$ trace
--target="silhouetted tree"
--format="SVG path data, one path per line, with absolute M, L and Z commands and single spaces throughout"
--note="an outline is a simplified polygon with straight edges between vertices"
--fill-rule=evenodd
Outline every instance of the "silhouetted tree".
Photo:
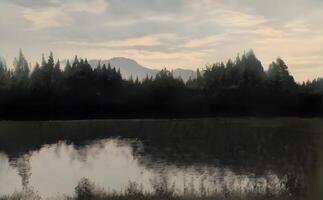
M 290 92 L 295 90 L 296 84 L 293 77 L 289 74 L 288 68 L 284 61 L 280 58 L 279 57 L 276 61 L 276 62 L 271 63 L 267 72 L 268 78 L 268 82 L 269 86 L 273 91 L 278 92 Z
M 38 90 L 42 87 L 41 83 L 42 85 L 42 73 L 40 67 L 40 66 L 37 62 L 32 72 L 30 77 L 30 81 L 31 89 L 34 90 Z
M 22 51 L 20 49 L 18 58 L 15 58 L 14 61 L 14 69 L 12 77 L 12 83 L 14 87 L 19 87 L 17 88 L 25 89 L 28 87 L 29 77 L 29 66 L 27 61 Z
M 237 67 L 238 65 L 240 69 L 240 80 L 239 87 L 247 89 L 249 91 L 253 90 L 254 91 L 261 88 L 263 85 L 265 78 L 265 73 L 263 67 L 261 63 L 256 57 L 253 51 L 252 50 L 247 53 L 243 55 L 240 62 L 236 63 Z
M 154 76 L 147 76 L 141 81 L 130 76 L 128 80 L 123 79 L 119 68 L 117 69 L 109 63 L 105 65 L 100 62 L 93 68 L 86 59 L 75 57 L 72 64 L 67 60 L 63 71 L 59 60 L 55 63 L 53 53 L 49 53 L 48 60 L 43 54 L 40 66 L 37 62 L 30 74 L 28 62 L 20 49 L 19 56 L 14 61 L 14 68 L 10 71 L 4 62 L 0 59 L 0 113 L 7 113 L 27 115 L 31 114 L 49 116 L 55 115 L 62 116 L 66 115 L 87 116 L 95 117 L 99 114 L 103 116 L 125 115 L 138 116 L 180 115 L 192 116 L 196 115 L 241 114 L 267 113 L 272 114 L 323 114 L 323 79 L 320 78 L 300 84 L 296 83 L 283 59 L 279 58 L 269 66 L 268 71 L 264 70 L 261 63 L 252 50 L 240 56 L 238 55 L 234 61 L 230 59 L 225 64 L 221 62 L 208 66 L 202 71 L 197 69 L 195 78 L 190 77 L 186 83 L 180 78 L 174 77 L 173 72 L 164 68 Z
M 9 73 L 7 69 L 6 64 L 3 60 L 0 59 L 0 88 L 3 88 L 7 86 L 9 79 Z

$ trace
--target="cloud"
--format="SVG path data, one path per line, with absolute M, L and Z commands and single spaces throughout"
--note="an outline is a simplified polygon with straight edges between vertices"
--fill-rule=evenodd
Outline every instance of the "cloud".
M 146 65 L 159 67 L 166 66 L 185 67 L 197 68 L 209 63 L 226 60 L 245 50 L 253 49 L 266 66 L 279 55 L 286 60 L 297 78 L 312 77 L 319 75 L 323 76 L 323 70 L 318 69 L 323 59 L 323 29 L 321 20 L 323 16 L 323 0 L 286 0 L 282 1 L 236 0 L 104 0 L 44 0 L 40 1 L 28 0 L 2 0 L 0 4 L 0 20 L 1 42 L 0 54 L 14 56 L 21 46 L 29 57 L 35 60 L 44 52 L 52 50 L 60 57 L 64 58 L 78 54 L 88 57 L 104 59 L 108 56 L 122 56 L 134 58 Z M 310 66 L 315 66 L 316 71 L 312 71 Z M 307 75 L 299 74 L 307 72 Z
M 284 26 L 285 28 L 291 30 L 289 31 L 298 32 L 310 32 L 310 30 L 304 21 L 305 20 L 295 20 L 287 22 Z
M 105 25 L 109 27 L 113 27 L 128 26 L 141 23 L 154 22 L 168 22 L 174 19 L 175 16 L 171 15 L 163 15 L 157 16 L 151 15 L 153 16 L 146 16 L 134 19 L 135 18 L 129 19 L 119 19 L 109 20 Z M 179 19 L 176 19 L 176 21 L 179 21 Z
M 20 6 L 27 8 L 35 8 L 44 7 L 57 6 L 65 1 L 55 0 L 44 0 L 40 1 L 30 0 L 7 0 L 7 1 Z
M 32 27 L 28 30 L 43 30 L 41 29 L 60 27 L 69 25 L 73 22 L 69 15 L 64 12 L 60 10 L 54 9 L 50 8 L 52 9 L 45 9 L 34 11 L 36 10 L 25 10 L 23 14 L 24 18 L 32 23 Z
M 224 11 L 219 11 L 218 14 L 220 19 L 216 19 L 216 21 L 224 26 L 230 27 L 241 28 L 250 28 L 260 26 L 266 24 L 270 22 L 271 21 L 261 16 L 252 15 L 244 13 L 234 11 L 226 10 L 222 10 Z
M 73 14 L 80 12 L 88 13 L 93 14 L 99 14 L 105 12 L 108 6 L 107 2 L 104 0 L 94 0 L 90 1 L 86 0 L 76 1 L 69 0 L 64 2 L 56 1 L 48 1 L 47 4 L 37 4 L 36 8 L 34 3 L 29 5 L 33 5 L 28 8 L 24 9 L 23 14 L 24 18 L 32 23 L 30 30 L 41 30 L 51 28 L 68 26 L 73 23 Z M 58 6 L 52 6 L 56 4 Z
M 57 43 L 68 45 L 72 45 L 86 47 L 107 48 L 111 48 L 116 47 L 114 48 L 135 47 L 139 47 L 158 46 L 163 44 L 163 42 L 167 41 L 167 40 L 176 38 L 176 36 L 172 34 L 168 33 L 170 34 L 160 34 L 144 36 L 143 37 L 129 38 L 122 39 L 109 41 L 110 42 L 92 42 L 72 41 L 67 41 L 59 42 Z
M 160 43 L 158 37 L 147 36 L 145 37 L 136 38 L 132 38 L 121 40 L 116 40 L 109 43 L 109 45 L 114 46 L 120 47 L 135 46 L 148 46 L 159 45 Z
M 182 47 L 187 48 L 195 48 L 208 46 L 217 44 L 217 43 L 222 41 L 225 40 L 225 36 L 223 35 L 214 35 L 212 36 L 208 36 L 203 38 L 190 40 L 185 43 Z

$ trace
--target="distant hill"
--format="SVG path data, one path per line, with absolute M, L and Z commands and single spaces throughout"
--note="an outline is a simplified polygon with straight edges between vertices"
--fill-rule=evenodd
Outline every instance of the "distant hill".
M 159 70 L 147 68 L 139 64 L 134 60 L 128 58 L 120 57 L 116 57 L 109 60 L 101 60 L 101 65 L 110 63 L 111 65 L 112 66 L 118 69 L 119 68 L 124 78 L 128 78 L 132 75 L 134 79 L 137 77 L 141 80 L 147 76 L 155 76 L 158 72 Z M 196 76 L 196 72 L 192 70 L 186 69 L 175 69 L 174 68 L 173 73 L 175 77 L 182 77 L 183 80 L 186 81 L 190 78 L 189 77 L 195 78 Z M 98 65 L 99 60 L 95 59 L 88 61 L 90 65 L 94 68 Z
M 155 76 L 158 72 L 158 70 L 150 69 L 143 66 L 139 64 L 134 60 L 126 58 L 120 57 L 116 57 L 109 60 L 101 60 L 101 66 L 104 64 L 108 65 L 108 63 L 110 63 L 112 67 L 119 68 L 124 78 L 128 78 L 132 75 L 134 79 L 138 76 L 140 80 L 147 76 Z M 90 60 L 88 61 L 90 65 L 94 68 L 98 65 L 99 60 L 94 59 L 96 60 Z
M 183 69 L 180 68 L 173 70 L 173 75 L 176 77 L 182 77 L 183 80 L 186 81 L 191 77 L 192 78 L 196 78 L 196 71 L 195 71 L 188 69 Z

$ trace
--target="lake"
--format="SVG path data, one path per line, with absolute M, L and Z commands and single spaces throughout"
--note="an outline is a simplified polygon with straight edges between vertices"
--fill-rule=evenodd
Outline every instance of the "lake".
M 76 185 L 83 177 L 92 181 L 95 185 L 103 190 L 113 192 L 123 192 L 130 184 L 136 184 L 145 192 L 155 191 L 157 185 L 163 184 L 172 188 L 177 194 L 200 193 L 206 194 L 216 193 L 220 194 L 233 193 L 243 194 L 248 193 L 256 193 L 260 195 L 287 193 L 296 199 L 305 197 L 310 192 L 315 193 L 320 185 L 319 175 L 322 167 L 321 162 L 323 124 L 321 119 L 278 118 L 271 119 L 245 118 L 216 118 L 212 119 L 152 120 L 99 120 L 77 121 L 9 122 L 0 122 L 0 196 L 28 189 L 32 189 L 44 198 L 52 198 L 66 195 L 73 196 Z

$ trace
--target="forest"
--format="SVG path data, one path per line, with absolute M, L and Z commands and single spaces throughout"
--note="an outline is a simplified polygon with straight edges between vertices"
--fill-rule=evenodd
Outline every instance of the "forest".
M 135 77 L 124 79 L 119 69 L 115 66 L 98 64 L 94 67 L 90 65 L 86 59 L 75 57 L 74 61 L 67 60 L 65 66 L 61 66 L 60 61 L 55 59 L 52 52 L 47 59 L 43 55 L 41 63 L 31 67 L 21 50 L 12 67 L 7 66 L 5 61 L 0 61 L 0 119 L 21 119 L 25 120 L 40 119 L 74 119 L 111 118 L 190 117 L 237 116 L 319 116 L 323 114 L 323 79 L 321 78 L 301 83 L 296 82 L 289 71 L 286 63 L 280 58 L 270 64 L 266 71 L 252 50 L 251 50 L 233 60 L 229 60 L 225 63 L 221 62 L 207 66 L 202 70 L 197 68 L 197 78 L 190 78 L 187 82 L 173 76 L 172 72 L 164 68 L 154 77 L 147 77 L 140 81 Z

